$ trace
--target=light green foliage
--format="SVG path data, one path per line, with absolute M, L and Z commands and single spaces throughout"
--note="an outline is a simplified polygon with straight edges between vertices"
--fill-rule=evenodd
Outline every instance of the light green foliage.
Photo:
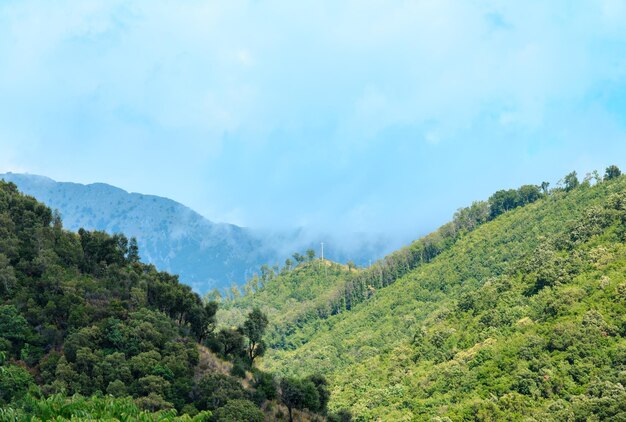
M 326 261 L 317 261 L 309 263 L 301 263 L 296 267 L 281 274 L 266 277 L 269 281 L 254 294 L 245 296 L 233 302 L 224 303 L 217 314 L 217 318 L 220 323 L 229 327 L 243 325 L 250 311 L 254 308 L 259 308 L 273 324 L 269 324 L 265 338 L 267 343 L 274 346 L 284 342 L 285 334 L 282 328 L 302 319 L 307 319 L 314 315 L 318 315 L 321 309 L 325 309 L 330 300 L 340 294 L 345 285 L 349 271 L 346 267 Z M 331 314 L 328 309 L 324 313 Z
M 478 202 L 456 213 L 453 222 L 363 270 L 298 255 L 284 268 L 264 266 L 239 297 L 238 288 L 216 317 L 222 325 L 214 335 L 214 306 L 203 302 L 175 277 L 129 258 L 129 242 L 123 237 L 83 231 L 78 236 L 63 230 L 46 207 L 18 194 L 13 185 L 0 183 L 0 303 L 0 351 L 3 356 L 0 372 L 12 396 L 5 396 L 0 419 L 21 420 L 28 412 L 34 420 L 114 418 L 122 412 L 137 420 L 172 420 L 180 410 L 204 421 L 209 411 L 226 421 L 246 413 L 252 420 L 260 415 L 251 403 L 277 397 L 291 409 L 330 410 L 329 420 L 381 420 L 510 420 L 624 420 L 626 403 L 626 178 L 613 170 L 606 180 L 579 184 L 574 172 L 566 177 L 564 189 L 547 190 L 546 184 L 495 193 L 488 202 Z M 203 340 L 227 357 L 242 359 L 248 339 L 248 364 L 255 360 L 249 353 L 267 342 L 269 347 L 260 361 L 261 367 L 285 376 L 277 390 L 274 378 L 254 370 L 256 391 L 246 390 L 238 379 L 215 372 L 192 372 L 200 357 L 191 336 Z M 29 371 L 35 372 L 45 398 L 39 399 Z M 240 359 L 234 366 L 240 376 L 246 375 Z M 95 395 L 90 399 L 53 393 Z
M 573 171 L 564 177 L 563 181 L 564 185 L 565 191 L 569 192 L 579 186 L 579 182 L 576 171 Z
M 6 366 L 0 366 L 0 405 L 5 405 L 13 401 L 22 399 L 26 395 L 30 388 L 34 386 L 34 380 L 31 374 L 23 368 L 15 365 L 8 365 Z
M 201 412 L 192 417 L 187 415 L 177 416 L 177 412 L 173 409 L 153 412 L 142 410 L 131 398 L 114 398 L 110 396 L 86 398 L 79 396 L 69 398 L 61 395 L 53 395 L 45 399 L 38 400 L 30 398 L 25 402 L 26 411 L 13 407 L 0 408 L 0 420 L 25 421 L 33 422 L 54 420 L 59 421 L 74 421 L 113 420 L 149 422 L 165 421 L 182 422 L 202 422 L 209 421 L 211 417 L 211 412 Z
M 488 222 L 483 216 L 480 224 L 467 224 L 469 209 L 457 214 L 457 229 L 444 227 L 438 232 L 443 246 L 433 256 L 415 265 L 408 254 L 409 271 L 398 271 L 399 277 L 375 287 L 374 292 L 350 308 L 326 317 L 311 314 L 291 326 L 282 316 L 269 315 L 275 331 L 285 333 L 281 342 L 274 342 L 261 361 L 263 367 L 283 374 L 302 376 L 321 370 L 328 377 L 331 391 L 330 410 L 350 409 L 358 420 L 427 420 L 438 417 L 444 420 L 617 420 L 623 418 L 626 359 L 626 299 L 626 179 L 619 177 L 592 186 L 578 187 L 570 174 L 567 190 L 555 190 L 531 203 L 510 209 Z M 289 295 L 289 285 L 281 284 L 283 298 Z M 253 304 L 262 290 L 246 300 Z M 264 289 L 278 289 L 271 282 Z

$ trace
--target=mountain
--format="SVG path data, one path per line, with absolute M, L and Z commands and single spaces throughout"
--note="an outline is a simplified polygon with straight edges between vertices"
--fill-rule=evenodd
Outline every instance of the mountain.
M 267 263 L 273 266 L 289 257 L 296 251 L 303 253 L 308 249 L 319 251 L 321 241 L 325 241 L 325 256 L 339 262 L 355 262 L 361 266 L 388 253 L 398 241 L 380 235 L 374 236 L 363 233 L 355 233 L 348 239 L 336 235 L 313 233 L 303 228 L 276 232 L 245 228 L 230 224 L 212 222 L 189 208 L 173 200 L 157 196 L 126 192 L 122 189 L 104 183 L 82 184 L 56 181 L 44 176 L 25 174 L 7 173 L 0 174 L 0 178 L 15 183 L 20 190 L 59 211 L 66 227 L 74 232 L 80 228 L 105 231 L 110 234 L 123 233 L 129 237 L 137 237 L 143 261 L 156 265 L 158 269 L 179 275 L 181 281 L 192 286 L 195 291 L 203 294 L 215 288 L 222 290 L 234 284 L 242 285 L 257 272 L 262 264 Z
M 543 192 L 533 185 L 496 193 L 490 198 L 458 211 L 451 223 L 367 268 L 355 269 L 317 260 L 273 273 L 248 288 L 248 295 L 224 302 L 218 318 L 228 324 L 239 321 L 251 307 L 261 307 L 270 317 L 269 349 L 260 363 L 263 369 L 300 376 L 321 371 L 329 379 L 331 394 L 330 409 L 349 408 L 358 420 L 517 421 L 543 421 L 626 420 L 626 177 L 607 174 L 605 181 L 578 183 L 574 173 L 565 178 L 565 187 Z
M 84 184 L 58 182 L 46 177 L 26 174 L 0 173 L 0 178 L 15 183 L 21 191 L 36 198 L 61 213 L 64 225 L 69 229 L 75 231 L 82 227 L 88 230 L 101 230 L 110 233 L 123 233 L 129 237 L 136 237 L 144 261 L 155 265 L 158 269 L 179 275 L 182 281 L 202 293 L 214 288 L 222 288 L 234 283 L 241 283 L 256 270 L 262 263 L 275 260 L 275 253 L 265 248 L 262 240 L 247 229 L 230 224 L 214 223 L 181 204 L 166 198 L 127 192 L 119 188 L 102 183 Z
M 265 420 L 280 421 L 346 420 L 340 415 L 328 414 L 326 406 L 329 396 L 324 377 L 278 379 L 256 368 L 254 359 L 265 350 L 257 343 L 263 335 L 267 319 L 260 311 L 252 312 L 241 327 L 217 333 L 214 329 L 217 303 L 204 301 L 186 285 L 179 283 L 178 278 L 140 261 L 136 249 L 123 234 L 110 235 L 104 232 L 81 230 L 77 233 L 63 229 L 61 222 L 47 206 L 19 192 L 15 184 L 0 180 L 0 421 L 58 421 L 117 420 L 215 422 L 241 421 L 260 422 Z

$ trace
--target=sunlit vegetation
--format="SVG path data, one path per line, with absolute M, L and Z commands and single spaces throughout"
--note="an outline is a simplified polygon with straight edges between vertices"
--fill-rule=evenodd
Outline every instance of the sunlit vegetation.
M 308 401 L 294 404 L 273 375 L 256 369 L 253 362 L 266 351 L 265 337 L 268 319 L 258 308 L 246 314 L 239 326 L 216 329 L 217 302 L 204 301 L 187 286 L 179 283 L 177 277 L 141 263 L 136 241 L 121 234 L 110 235 L 103 232 L 80 230 L 77 234 L 64 230 L 60 216 L 33 198 L 20 194 L 14 184 L 0 182 L 0 420 L 124 420 L 233 421 L 237 420 L 262 421 L 266 416 L 280 420 L 288 419 L 286 404 L 298 410 L 300 419 L 309 420 L 323 418 L 328 400 L 325 377 L 319 376 L 295 381 L 315 384 L 314 390 L 308 390 Z M 210 346 L 217 354 L 211 355 L 204 346 Z
M 21 195 L 12 184 L 0 184 L 0 420 L 87 420 L 96 419 L 256 421 L 269 420 L 355 420 L 544 421 L 626 420 L 626 177 L 613 165 L 601 176 L 595 171 L 581 181 L 573 171 L 553 190 L 545 183 L 500 191 L 457 212 L 450 223 L 364 269 L 316 258 L 312 250 L 294 254 L 283 266 L 265 266 L 241 288 L 234 286 L 228 295 L 210 294 L 203 300 L 171 275 L 141 263 L 135 241 L 124 236 L 82 230 L 74 234 L 63 229 L 60 217 L 32 198 Z
M 626 416 L 626 340 L 626 242 L 626 180 L 614 165 L 601 177 L 595 172 L 579 181 L 575 172 L 569 173 L 558 187 L 549 190 L 547 183 L 501 192 L 458 212 L 450 224 L 366 269 L 339 268 L 325 273 L 323 262 L 303 263 L 276 276 L 259 290 L 224 305 L 225 318 L 245 314 L 251 305 L 266 307 L 274 340 L 261 360 L 261 367 L 289 376 L 304 376 L 319 370 L 329 378 L 330 410 L 349 408 L 358 420 L 550 420 L 624 420 Z M 306 286 L 328 286 L 328 291 L 311 298 L 297 299 Z M 304 311 L 292 305 L 302 303 Z

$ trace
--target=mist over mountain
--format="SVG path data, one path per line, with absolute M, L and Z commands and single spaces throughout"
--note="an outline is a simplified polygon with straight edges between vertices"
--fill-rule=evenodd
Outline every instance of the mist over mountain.
M 210 289 L 224 287 L 233 282 L 242 282 L 262 263 L 266 262 L 273 254 L 263 248 L 261 240 L 254 236 L 248 229 L 229 224 L 211 222 L 194 211 L 175 201 L 157 196 L 129 193 L 119 188 L 102 183 L 84 185 L 75 183 L 57 182 L 47 177 L 25 174 L 7 173 L 0 177 L 17 185 L 19 189 L 45 203 L 53 209 L 58 209 L 62 216 L 65 227 L 74 231 L 82 227 L 89 230 L 101 230 L 111 233 L 122 233 L 137 238 L 142 259 L 160 269 L 180 275 L 180 279 L 201 293 Z
M 329 235 L 319 235 L 304 228 L 271 233 L 237 226 L 232 224 L 212 222 L 193 210 L 173 200 L 157 196 L 134 193 L 103 183 L 84 184 L 65 182 L 58 182 L 48 177 L 28 174 L 7 173 L 0 174 L 0 178 L 15 183 L 19 189 L 60 212 L 66 228 L 75 231 L 82 227 L 89 230 L 101 230 L 111 233 L 123 233 L 130 237 L 136 237 L 140 248 L 140 255 L 144 261 L 155 265 L 158 269 L 180 275 L 181 281 L 192 286 L 197 292 L 204 293 L 214 288 L 222 289 L 233 284 L 242 284 L 263 264 L 275 265 L 281 264 L 296 251 L 302 252 L 310 248 L 320 254 L 321 242 L 325 242 L 325 256 L 340 262 L 354 261 L 358 265 L 363 265 L 382 256 L 394 247 L 383 237 L 373 238 L 363 234 L 352 238 L 353 242 L 341 244 L 341 240 Z

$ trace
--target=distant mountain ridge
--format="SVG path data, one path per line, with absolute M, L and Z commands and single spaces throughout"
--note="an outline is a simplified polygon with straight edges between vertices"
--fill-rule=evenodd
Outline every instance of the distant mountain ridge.
M 60 212 L 66 228 L 75 231 L 82 227 L 91 230 L 101 230 L 111 233 L 123 233 L 137 238 L 142 259 L 162 270 L 180 275 L 181 281 L 190 285 L 198 292 L 204 293 L 214 288 L 223 288 L 234 282 L 242 283 L 263 263 L 273 260 L 273 253 L 264 249 L 263 242 L 248 229 L 230 224 L 212 222 L 189 208 L 173 200 L 157 196 L 134 193 L 103 183 L 84 184 L 65 182 L 58 182 L 48 177 L 28 174 L 0 173 L 0 178 L 15 183 L 19 189 Z

